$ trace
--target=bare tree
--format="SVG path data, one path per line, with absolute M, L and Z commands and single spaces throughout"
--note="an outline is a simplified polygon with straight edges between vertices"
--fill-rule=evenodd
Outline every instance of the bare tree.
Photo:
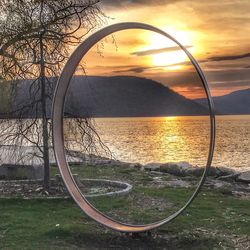
M 102 25 L 105 17 L 98 5 L 99 0 L 6 0 L 0 2 L 0 75 L 3 81 L 9 81 L 9 90 L 13 99 L 14 107 L 8 114 L 8 118 L 15 118 L 14 121 L 10 119 L 2 121 L 0 141 L 6 145 L 11 144 L 20 146 L 30 144 L 35 145 L 41 153 L 44 164 L 44 188 L 48 190 L 50 176 L 49 167 L 50 163 L 49 154 L 49 146 L 51 142 L 51 131 L 50 110 L 52 96 L 56 78 L 60 74 L 61 69 L 68 57 L 70 49 L 81 41 L 83 37 L 96 27 Z M 90 119 L 76 119 L 73 125 L 68 124 L 68 128 L 74 131 L 75 136 L 75 143 L 81 144 L 87 150 L 91 150 L 83 142 L 88 141 L 87 145 L 95 144 L 101 140 L 92 128 Z M 29 93 L 23 93 L 28 97 L 18 100 L 16 93 L 21 89 L 25 89 L 24 84 L 28 85 L 27 89 Z M 83 136 L 80 141 L 76 138 L 79 134 Z

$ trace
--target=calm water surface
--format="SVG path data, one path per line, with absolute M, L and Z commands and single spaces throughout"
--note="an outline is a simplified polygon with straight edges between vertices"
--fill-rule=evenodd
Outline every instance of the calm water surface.
M 114 118 L 96 119 L 97 130 L 103 141 L 111 150 L 116 158 L 122 161 L 143 163 L 156 162 L 189 161 L 192 164 L 204 167 L 208 153 L 210 124 L 209 126 L 209 117 L 158 117 L 156 118 Z M 213 165 L 220 166 L 224 166 L 233 168 L 250 169 L 250 116 L 217 116 L 216 135 L 216 144 Z

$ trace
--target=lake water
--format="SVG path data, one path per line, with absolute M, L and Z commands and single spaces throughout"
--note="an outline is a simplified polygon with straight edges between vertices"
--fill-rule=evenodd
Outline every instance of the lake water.
M 186 161 L 194 165 L 200 166 L 204 166 L 208 155 L 210 126 L 209 121 L 209 117 L 193 116 L 187 117 L 166 117 L 144 118 L 101 118 L 95 119 L 95 127 L 102 141 L 111 151 L 115 159 L 127 162 L 138 162 L 143 164 L 151 162 L 171 162 Z M 213 162 L 213 166 L 224 166 L 241 170 L 250 169 L 250 115 L 243 116 L 216 116 L 216 144 Z M 31 164 L 35 161 L 34 157 L 37 153 L 33 148 L 25 147 L 25 150 L 18 150 L 14 148 L 7 153 L 13 151 L 16 155 L 22 151 L 21 159 Z M 0 163 L 9 163 L 13 161 L 12 156 L 7 155 L 5 146 L 4 148 L 0 148 Z M 30 146 L 28 142 L 26 146 Z
M 95 120 L 97 130 L 102 140 L 110 149 L 113 153 L 116 159 L 128 162 L 139 162 L 144 164 L 151 162 L 162 162 L 185 161 L 198 166 L 204 166 L 208 155 L 209 139 L 209 117 L 158 117 L 156 118 L 108 118 Z M 246 169 L 250 169 L 250 115 L 243 116 L 216 116 L 216 143 L 213 166 L 224 166 L 241 170 Z

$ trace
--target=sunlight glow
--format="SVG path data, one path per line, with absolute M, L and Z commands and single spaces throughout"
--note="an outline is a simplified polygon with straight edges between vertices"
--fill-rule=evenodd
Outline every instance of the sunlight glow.
M 165 122 L 173 120 L 175 120 L 179 117 L 175 116 L 165 116 L 167 117 L 163 117 L 161 118 L 165 120 Z
M 167 67 L 167 69 L 176 69 L 176 66 L 171 66 L 173 64 L 184 62 L 188 60 L 188 59 L 184 52 L 180 51 L 175 51 L 173 52 L 161 53 L 159 54 L 151 55 L 152 59 L 152 64 L 156 66 L 165 66 L 170 65 L 170 67 Z M 180 65 L 178 65 L 177 68 L 182 68 L 182 66 Z
M 189 60 L 185 53 L 181 49 L 175 51 L 159 53 L 160 54 L 152 54 L 151 57 L 151 61 L 153 65 L 158 66 L 165 66 L 170 65 L 170 67 L 167 67 L 164 69 L 169 70 L 179 70 L 183 68 L 183 67 L 180 63 L 184 62 L 190 61 Z M 167 38 L 161 35 L 154 33 L 149 38 L 150 43 L 148 49 L 156 49 L 170 47 L 175 47 L 177 46 L 174 42 Z M 175 38 L 182 44 L 185 46 L 188 46 L 192 44 L 191 38 L 187 32 L 176 31 L 172 31 L 171 34 Z M 193 53 L 194 50 L 192 46 L 189 51 Z M 175 65 L 171 66 L 172 64 L 178 64 L 179 62 L 180 64 L 181 65 Z

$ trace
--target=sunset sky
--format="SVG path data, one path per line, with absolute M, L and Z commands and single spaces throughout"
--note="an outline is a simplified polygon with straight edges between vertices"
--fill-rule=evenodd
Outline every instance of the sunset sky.
M 195 0 L 190 1 L 184 0 L 175 1 L 165 0 L 155 1 L 151 0 L 121 1 L 102 0 L 101 5 L 105 14 L 109 17 L 108 24 L 130 21 L 141 22 L 153 25 L 164 30 L 174 37 L 188 49 L 200 63 L 204 71 L 214 96 L 222 95 L 236 90 L 250 88 L 250 44 L 249 40 L 250 28 L 250 1 L 246 0 L 199 1 Z M 149 31 L 130 30 L 116 33 L 114 37 L 110 37 L 91 50 L 84 59 L 88 75 L 133 75 L 154 79 L 170 87 L 184 95 L 191 98 L 203 97 L 200 91 L 200 81 L 193 67 L 189 63 L 188 59 L 183 52 L 178 49 L 175 44 L 161 36 Z

